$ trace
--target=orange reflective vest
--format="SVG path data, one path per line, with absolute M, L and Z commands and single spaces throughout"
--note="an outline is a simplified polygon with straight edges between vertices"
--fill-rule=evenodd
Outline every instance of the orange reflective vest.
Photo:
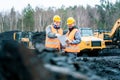
M 65 49 L 64 48 L 65 52 L 72 52 L 77 53 L 75 52 L 80 52 L 80 44 L 69 44 Z M 78 31 L 78 29 L 73 29 L 69 34 L 69 30 L 66 34 L 66 36 L 67 36 L 69 40 L 73 41 L 75 36 L 76 31 Z
M 60 40 L 59 42 L 58 38 L 50 38 L 46 35 L 45 47 L 48 48 L 53 48 L 60 49 Z M 52 33 L 62 34 L 61 35 L 63 34 L 63 30 L 61 28 L 57 30 L 51 25 L 51 29 Z

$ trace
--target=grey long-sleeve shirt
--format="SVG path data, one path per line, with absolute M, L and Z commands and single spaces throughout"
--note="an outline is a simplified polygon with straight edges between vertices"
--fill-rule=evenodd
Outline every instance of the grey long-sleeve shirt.
M 52 25 L 50 25 L 46 27 L 46 35 L 50 38 L 56 38 L 58 37 L 54 34 L 56 33 L 52 33 L 51 28 Z

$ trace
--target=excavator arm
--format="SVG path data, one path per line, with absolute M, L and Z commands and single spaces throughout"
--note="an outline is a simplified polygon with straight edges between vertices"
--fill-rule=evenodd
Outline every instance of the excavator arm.
M 120 26 L 120 19 L 118 19 L 115 23 L 110 33 L 109 34 L 110 37 L 112 38 L 113 37 L 115 33 L 118 29 Z

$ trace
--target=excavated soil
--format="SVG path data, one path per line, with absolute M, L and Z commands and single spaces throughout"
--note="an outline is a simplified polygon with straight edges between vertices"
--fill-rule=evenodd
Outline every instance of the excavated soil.
M 45 32 L 40 32 L 42 33 L 36 34 L 38 35 L 33 36 L 33 42 L 37 42 L 42 45 L 40 46 L 39 47 L 40 50 L 35 50 L 29 49 L 27 48 L 15 41 L 6 39 L 1 39 L 0 42 L 0 80 L 120 80 L 120 56 L 108 56 L 90 57 L 79 57 L 72 59 L 70 57 L 63 55 L 56 51 L 48 50 L 44 48 Z M 0 36 L 1 38 L 1 34 Z
M 78 79 L 79 80 L 80 78 L 73 75 L 82 75 L 83 78 L 83 76 L 86 77 L 81 80 L 85 80 L 83 79 L 88 80 L 120 80 L 120 56 L 115 56 L 99 57 L 77 57 L 76 59 L 72 59 L 66 56 L 62 56 L 57 54 L 58 55 L 56 56 L 55 56 L 56 54 L 54 53 L 52 53 L 46 52 L 45 51 L 43 52 L 44 56 L 43 58 L 45 59 L 44 61 L 48 63 L 46 64 L 52 65 L 50 66 L 46 68 L 51 69 L 52 66 L 54 67 L 55 66 L 59 68 L 57 69 L 66 68 L 64 69 L 68 69 L 71 71 L 68 71 L 67 75 L 69 75 L 75 78 L 76 79 L 75 80 Z M 52 55 L 52 56 L 54 55 L 54 57 L 51 57 L 51 59 L 48 55 Z M 66 80 L 74 80 L 75 79 L 65 79 Z M 49 57 L 50 59 L 47 61 L 45 60 L 49 58 L 46 57 Z M 58 70 L 58 73 L 61 73 L 63 73 L 61 72 Z M 56 72 L 53 70 L 52 70 L 52 71 Z M 62 72 L 64 73 L 64 71 Z

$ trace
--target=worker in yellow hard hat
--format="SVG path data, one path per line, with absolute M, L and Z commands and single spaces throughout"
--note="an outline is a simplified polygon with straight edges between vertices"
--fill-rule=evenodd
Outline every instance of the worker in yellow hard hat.
M 60 41 L 58 39 L 59 36 L 63 35 L 63 31 L 60 25 L 61 23 L 61 19 L 59 15 L 55 15 L 53 18 L 53 23 L 50 25 L 46 27 L 46 36 L 45 47 L 48 48 L 60 50 L 61 45 L 60 47 Z
M 78 27 L 76 27 L 75 19 L 73 17 L 69 17 L 67 20 L 68 32 L 66 34 L 67 40 L 66 41 L 67 45 L 64 50 L 67 54 L 68 52 L 68 56 L 77 56 L 77 53 L 80 52 L 80 44 L 79 44 L 81 40 L 80 31 L 79 33 Z

